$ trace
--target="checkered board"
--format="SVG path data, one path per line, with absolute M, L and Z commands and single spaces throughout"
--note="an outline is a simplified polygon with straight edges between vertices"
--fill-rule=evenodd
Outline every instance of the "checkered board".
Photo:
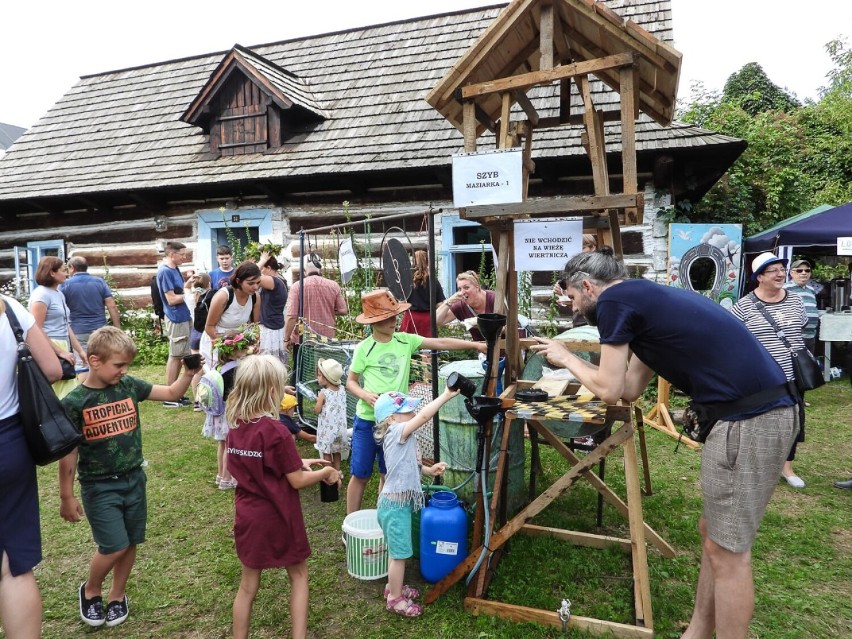
M 547 420 L 580 422 L 592 424 L 602 424 L 606 423 L 607 405 L 599 401 L 579 401 L 576 396 L 564 396 L 550 399 L 545 402 L 526 403 L 518 401 L 507 411 L 515 414 L 517 418 L 524 419 Z

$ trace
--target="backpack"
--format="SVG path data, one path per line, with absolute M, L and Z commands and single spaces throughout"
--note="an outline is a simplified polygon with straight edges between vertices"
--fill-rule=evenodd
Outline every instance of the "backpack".
M 195 307 L 193 319 L 193 328 L 200 333 L 204 333 L 211 301 L 216 292 L 214 289 L 208 289 L 198 302 Z
M 196 306 L 193 322 L 193 326 L 197 332 L 204 332 L 210 307 L 213 297 L 218 291 L 211 288 L 198 303 Z M 227 286 L 228 298 L 222 312 L 223 313 L 228 309 L 233 302 L 235 295 L 233 287 Z M 251 311 L 253 311 L 257 295 L 256 293 L 251 296 Z
M 165 314 L 163 302 L 157 282 L 157 276 L 155 275 L 151 277 L 150 292 L 152 303 L 155 315 L 161 320 L 165 318 Z
M 223 374 L 233 369 L 237 366 L 237 362 L 228 362 L 221 367 L 221 372 L 215 369 L 208 370 L 200 379 L 196 392 L 196 398 L 203 412 L 208 415 L 218 417 L 224 414 L 225 410 L 225 391 Z
M 205 414 L 213 416 L 221 416 L 224 412 L 225 407 L 223 398 L 224 392 L 224 383 L 221 373 L 215 369 L 211 369 L 204 374 L 199 381 L 196 392 L 196 399 Z

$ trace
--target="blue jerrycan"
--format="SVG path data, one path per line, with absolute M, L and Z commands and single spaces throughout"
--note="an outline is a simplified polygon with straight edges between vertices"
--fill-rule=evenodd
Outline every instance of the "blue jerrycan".
M 467 557 L 467 515 L 452 491 L 439 491 L 432 494 L 429 504 L 422 510 L 420 529 L 420 563 L 421 573 L 426 582 L 435 583 L 442 579 Z

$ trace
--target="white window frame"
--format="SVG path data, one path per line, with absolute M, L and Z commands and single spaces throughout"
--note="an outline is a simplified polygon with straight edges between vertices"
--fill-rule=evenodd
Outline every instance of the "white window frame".
M 217 209 L 216 210 L 198 211 L 197 216 L 198 229 L 196 250 L 194 256 L 195 268 L 207 271 L 217 268 L 215 238 L 214 230 L 229 227 L 244 227 L 247 221 L 249 226 L 258 228 L 259 243 L 268 243 L 273 241 L 272 209 Z M 239 221 L 232 221 L 234 216 L 239 216 Z
M 453 258 L 456 253 L 481 253 L 484 248 L 481 244 L 455 244 L 453 230 L 462 227 L 483 226 L 476 221 L 461 219 L 457 213 L 442 216 L 441 223 L 441 250 L 439 254 L 443 267 L 439 276 L 444 291 L 455 291 L 456 271 L 456 262 Z M 492 243 L 486 243 L 484 249 L 494 254 Z
M 15 271 L 16 275 L 15 282 L 16 297 L 27 295 L 37 286 L 35 280 L 35 271 L 40 260 L 55 249 L 57 256 L 64 262 L 66 258 L 65 245 L 64 240 L 42 240 L 27 242 L 26 246 L 14 246 L 14 253 Z M 24 251 L 27 255 L 26 262 L 22 264 L 21 255 Z M 30 283 L 26 291 L 23 282 Z

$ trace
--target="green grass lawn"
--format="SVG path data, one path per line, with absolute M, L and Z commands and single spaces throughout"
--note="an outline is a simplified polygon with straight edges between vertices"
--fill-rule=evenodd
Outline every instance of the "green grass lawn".
M 206 638 L 230 637 L 231 603 L 241 572 L 230 535 L 234 494 L 215 487 L 215 443 L 200 436 L 203 414 L 144 402 L 142 413 L 149 505 L 148 541 L 141 546 L 128 589 L 131 617 L 120 628 L 92 630 L 82 624 L 77 613 L 77 587 L 86 576 L 93 545 L 87 523 L 69 524 L 59 518 L 57 465 L 40 469 L 44 562 L 36 569 L 45 607 L 44 637 L 61 639 L 98 632 L 134 639 L 155 637 Z M 753 548 L 757 597 L 751 637 L 776 639 L 833 638 L 852 636 L 852 492 L 833 488 L 834 480 L 852 478 L 852 387 L 843 379 L 809 394 L 807 441 L 801 445 L 795 467 L 808 486 L 800 492 L 779 483 Z M 469 615 L 462 608 L 463 589 L 458 584 L 414 621 L 386 613 L 381 599 L 382 581 L 362 581 L 349 576 L 340 537 L 346 502 L 320 503 L 318 486 L 302 491 L 302 503 L 313 552 L 309 565 L 311 589 L 309 635 L 316 638 L 443 637 L 451 638 L 586 637 L 581 633 Z M 552 540 L 518 535 L 513 539 L 490 590 L 491 599 L 556 611 L 563 596 L 571 599 L 573 614 L 632 623 L 631 572 L 622 553 L 587 549 Z M 679 556 L 667 560 L 650 547 L 648 553 L 656 637 L 679 638 L 691 613 L 700 553 L 696 522 L 701 506 L 699 483 L 700 454 L 683 447 L 675 454 L 675 440 L 650 429 L 648 440 L 654 494 L 643 499 L 645 521 L 675 547 Z M 288 581 L 284 570 L 267 571 L 253 612 L 252 637 L 289 636 Z M 535 519 L 535 523 L 595 532 L 595 491 L 583 480 Z M 614 453 L 607 467 L 607 482 L 622 496 L 624 482 L 620 454 Z M 604 533 L 626 536 L 626 521 L 612 508 L 604 506 Z M 542 447 L 545 478 L 553 480 L 565 469 L 549 447 Z M 138 367 L 133 374 L 154 381 L 162 381 L 162 367 Z M 407 582 L 423 585 L 415 560 L 407 566 Z M 375 504 L 375 480 L 365 499 L 365 508 Z M 317 456 L 309 445 L 300 445 L 304 457 Z

